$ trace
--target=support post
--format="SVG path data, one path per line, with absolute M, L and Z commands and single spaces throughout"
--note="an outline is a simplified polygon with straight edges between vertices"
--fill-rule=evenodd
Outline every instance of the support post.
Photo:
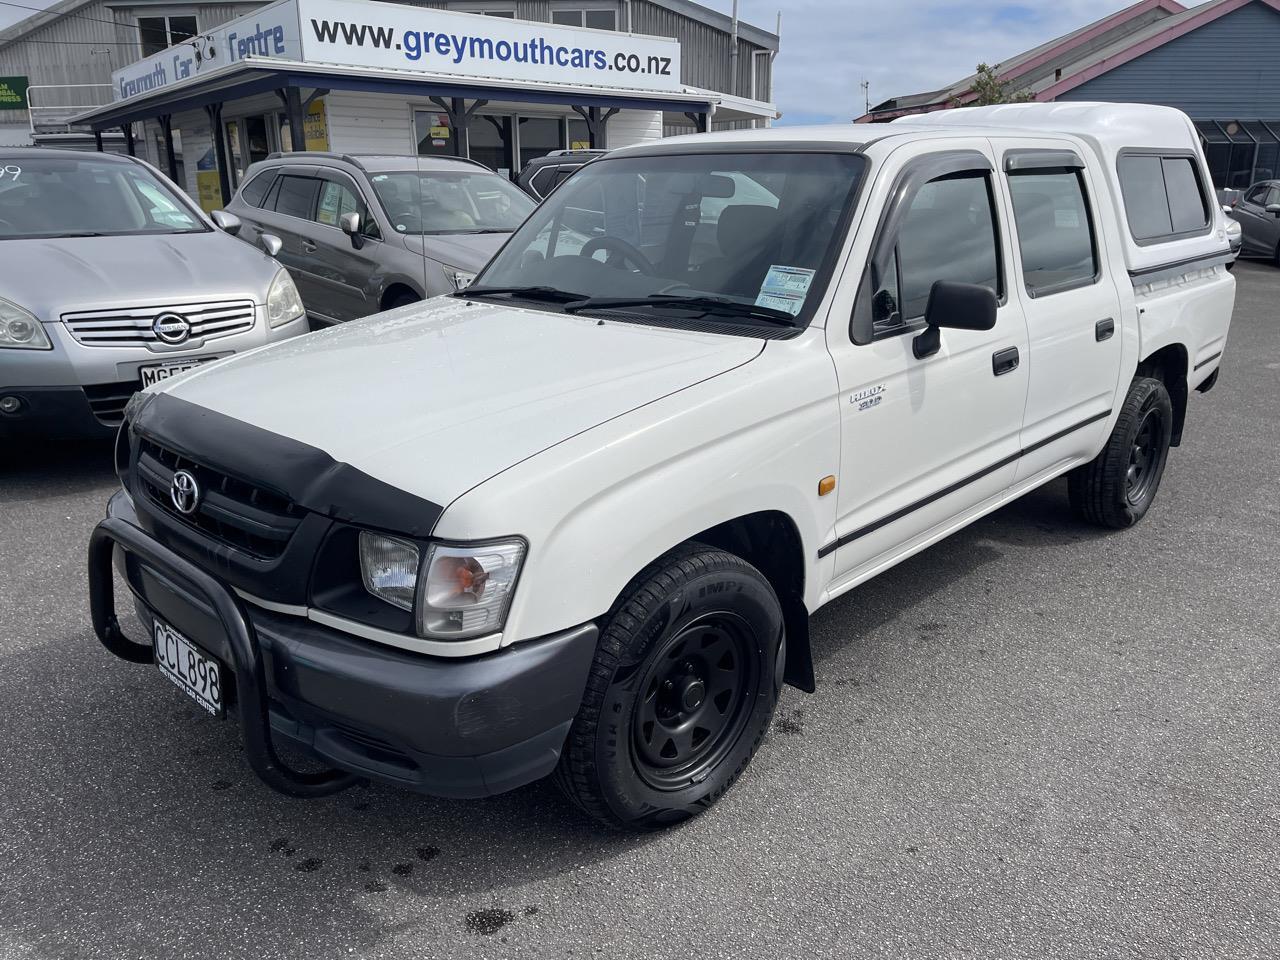
M 176 155 L 173 143 L 172 130 L 172 114 L 160 114 L 158 118 L 164 136 L 165 146 L 165 152 L 168 176 L 176 183 L 178 179 L 178 171 Z
M 685 116 L 693 122 L 696 132 L 703 133 L 709 131 L 709 123 L 710 115 L 706 112 L 686 112 Z
M 222 124 L 222 103 L 206 105 L 205 109 L 210 121 L 212 136 L 214 141 L 216 161 L 218 168 L 221 198 L 224 205 L 230 202 L 231 192 L 225 134 Z
M 94 133 L 96 152 L 104 152 L 103 138 L 101 130 L 95 129 Z
M 464 98 L 454 97 L 447 103 L 442 98 L 432 96 L 431 100 L 448 118 L 452 132 L 453 152 L 456 157 L 469 159 L 469 133 L 470 121 L 478 109 L 488 104 L 488 99 L 476 100 L 468 109 Z
M 607 125 L 610 118 L 619 112 L 619 108 L 612 108 L 607 111 L 598 106 L 592 106 L 585 108 L 575 105 L 571 108 L 580 115 L 587 123 L 590 145 L 592 149 L 608 149 Z
M 290 131 L 290 147 L 295 152 L 306 151 L 305 118 L 305 113 L 300 92 L 296 87 L 288 87 L 276 92 L 285 105 Z
M 126 123 L 121 126 L 125 142 L 126 151 L 129 156 L 135 156 L 134 139 L 132 123 Z

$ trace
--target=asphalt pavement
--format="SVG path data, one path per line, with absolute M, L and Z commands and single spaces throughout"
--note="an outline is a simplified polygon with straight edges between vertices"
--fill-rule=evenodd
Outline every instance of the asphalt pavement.
M 89 632 L 83 555 L 88 535 L 115 485 L 108 446 L 33 445 L 0 449 L 0 959 L 35 958 L 628 957 L 1054 958 L 1277 957 L 1280 945 L 1280 269 L 1241 263 L 1236 317 L 1217 389 L 1192 398 L 1184 446 L 1173 451 L 1156 505 L 1135 530 L 1101 533 L 1071 519 L 1062 482 L 1037 491 L 831 604 L 814 618 L 818 693 L 785 692 L 774 727 L 742 780 L 711 812 L 672 832 L 637 837 L 604 832 L 582 818 L 545 782 L 485 801 L 444 801 L 372 786 L 320 801 L 291 801 L 260 786 L 241 760 L 235 725 L 207 718 L 154 671 L 112 659 Z

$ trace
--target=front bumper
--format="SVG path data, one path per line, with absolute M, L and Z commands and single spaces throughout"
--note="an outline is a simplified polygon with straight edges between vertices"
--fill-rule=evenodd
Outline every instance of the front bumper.
M 112 653 L 135 662 L 151 662 L 151 648 L 123 639 L 109 607 L 112 554 L 135 596 L 140 617 L 147 626 L 158 616 L 221 661 L 236 679 L 232 687 L 250 765 L 272 787 L 294 795 L 326 794 L 365 777 L 440 796 L 479 797 L 507 791 L 551 773 L 581 699 L 596 645 L 597 628 L 590 624 L 478 658 L 445 660 L 383 647 L 295 616 L 264 610 L 242 601 L 221 582 L 200 571 L 130 522 L 133 507 L 122 492 L 111 500 L 107 519 L 96 528 L 89 558 L 95 632 Z M 299 782 L 274 754 L 273 737 L 286 737 L 333 767 L 322 787 Z
M 0 412 L 0 439 L 37 438 L 88 439 L 105 439 L 113 437 L 119 425 L 97 417 L 85 390 L 79 387 L 0 386 L 0 397 L 18 397 L 19 407 L 15 413 Z

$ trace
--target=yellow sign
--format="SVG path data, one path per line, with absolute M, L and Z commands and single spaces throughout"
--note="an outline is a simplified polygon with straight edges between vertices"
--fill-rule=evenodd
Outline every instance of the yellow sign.
M 310 105 L 304 123 L 304 130 L 306 141 L 306 150 L 311 151 L 329 151 L 329 143 L 326 112 L 323 100 L 315 100 Z
M 590 140 L 576 140 L 571 142 L 570 148 L 574 150 L 583 150 L 590 149 Z
M 449 127 L 445 126 L 432 126 L 430 130 L 430 136 L 434 139 L 447 139 L 450 135 Z
M 198 201 L 201 208 L 207 213 L 223 208 L 219 174 L 217 170 L 198 170 L 196 174 Z

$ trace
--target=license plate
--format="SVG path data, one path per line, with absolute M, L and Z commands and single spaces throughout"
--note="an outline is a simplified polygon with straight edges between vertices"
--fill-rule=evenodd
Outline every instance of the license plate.
M 154 643 L 156 662 L 161 673 L 212 715 L 221 718 L 225 714 L 223 696 L 223 677 L 220 663 L 211 657 L 173 628 L 157 619 L 154 623 Z
M 162 364 L 147 365 L 139 368 L 142 387 L 145 388 L 217 358 L 200 358 L 190 360 L 178 361 Z

